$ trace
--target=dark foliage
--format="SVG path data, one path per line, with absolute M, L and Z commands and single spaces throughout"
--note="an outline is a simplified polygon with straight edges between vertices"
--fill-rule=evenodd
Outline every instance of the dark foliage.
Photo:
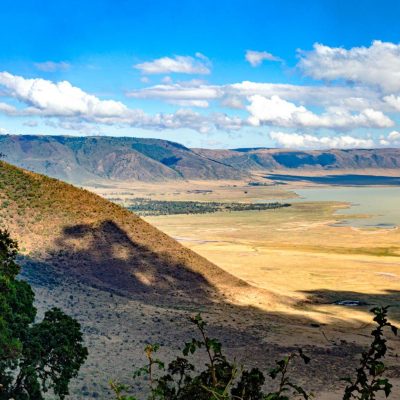
M 343 400 L 349 400 L 353 399 L 362 400 L 374 400 L 379 392 L 383 392 L 387 398 L 390 395 L 392 387 L 388 379 L 382 376 L 386 369 L 383 360 L 387 351 L 386 340 L 384 336 L 384 328 L 389 327 L 396 336 L 399 330 L 387 320 L 387 315 L 388 307 L 377 308 L 372 308 L 371 312 L 375 315 L 374 320 L 378 326 L 371 332 L 373 340 L 369 349 L 362 354 L 360 365 L 356 372 L 356 376 L 354 380 L 350 378 L 343 379 L 349 383 L 345 390 Z
M 184 357 L 179 356 L 165 368 L 165 364 L 154 356 L 158 349 L 159 345 L 148 345 L 145 350 L 148 361 L 147 365 L 137 370 L 134 374 L 134 378 L 142 377 L 149 382 L 148 400 L 281 400 L 300 399 L 309 400 L 314 396 L 292 380 L 290 373 L 292 364 L 296 358 L 306 364 L 310 363 L 310 358 L 305 355 L 301 349 L 276 362 L 275 367 L 270 370 L 268 374 L 272 380 L 278 381 L 276 390 L 269 392 L 264 392 L 265 377 L 262 371 L 257 368 L 246 370 L 226 358 L 222 351 L 222 347 L 220 342 L 207 336 L 205 322 L 199 314 L 190 319 L 200 333 L 199 338 L 194 338 L 185 344 L 182 352 Z M 378 393 L 383 391 L 387 398 L 392 390 L 388 379 L 381 377 L 385 370 L 383 359 L 387 351 L 386 340 L 383 335 L 384 328 L 388 327 L 397 335 L 397 328 L 390 323 L 387 318 L 388 307 L 376 308 L 371 310 L 374 314 L 374 322 L 378 325 L 372 332 L 373 340 L 369 349 L 362 354 L 360 367 L 356 371 L 356 377 L 354 381 L 350 378 L 345 378 L 349 384 L 346 388 L 342 400 L 375 400 Z M 112 381 L 111 386 L 117 400 L 136 400 L 136 396 L 130 393 L 131 387 Z M 186 357 L 193 354 L 199 349 L 203 349 L 207 357 L 207 361 L 200 372 Z M 155 370 L 160 372 L 160 376 L 156 376 Z
M 155 215 L 193 214 L 200 214 L 220 212 L 243 211 L 261 211 L 281 208 L 291 206 L 287 203 L 271 202 L 273 203 L 230 203 L 210 202 L 188 201 L 173 201 L 153 200 L 141 198 L 135 198 L 127 208 L 132 211 L 140 215 L 146 216 Z
M 11 398 L 18 400 L 43 400 L 45 392 L 52 391 L 57 398 L 63 399 L 68 393 L 68 386 L 71 379 L 76 376 L 87 355 L 87 350 L 83 345 L 83 340 L 79 323 L 56 308 L 47 311 L 42 322 L 34 323 L 36 311 L 33 305 L 34 295 L 32 290 L 28 283 L 16 279 L 20 269 L 15 260 L 17 255 L 18 249 L 17 243 L 11 239 L 8 232 L 0 229 L 0 400 L 7 400 Z
M 147 346 L 145 350 L 148 361 L 147 365 L 134 372 L 134 377 L 141 377 L 144 373 L 148 377 L 150 388 L 149 400 L 157 399 L 170 400 L 187 400 L 191 399 L 198 400 L 229 400 L 233 399 L 250 400 L 284 400 L 288 398 L 285 394 L 289 390 L 301 395 L 306 399 L 311 398 L 305 391 L 290 380 L 287 376 L 290 364 L 294 358 L 300 357 L 308 364 L 309 360 L 300 350 L 277 362 L 277 366 L 268 373 L 272 379 L 279 379 L 279 385 L 277 391 L 265 394 L 262 389 L 265 382 L 265 376 L 257 367 L 250 370 L 245 370 L 227 359 L 222 352 L 222 345 L 218 340 L 209 338 L 206 332 L 206 323 L 199 314 L 189 320 L 197 327 L 200 334 L 199 338 L 194 338 L 185 344 L 182 352 L 184 357 L 192 355 L 200 349 L 204 350 L 207 356 L 207 361 L 202 371 L 197 371 L 194 365 L 189 362 L 187 358 L 178 357 L 165 368 L 163 363 L 159 360 L 154 358 L 154 353 L 158 350 L 158 346 Z M 135 396 L 128 394 L 130 387 L 111 381 L 111 386 L 118 400 L 135 400 Z M 155 366 L 162 371 L 162 375 L 156 378 L 154 374 Z

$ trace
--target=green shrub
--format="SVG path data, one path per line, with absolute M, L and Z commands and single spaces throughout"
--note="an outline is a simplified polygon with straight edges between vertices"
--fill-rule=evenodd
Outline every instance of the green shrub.
M 11 239 L 8 232 L 0 229 L 0 400 L 40 400 L 44 399 L 44 393 L 51 391 L 57 398 L 62 399 L 69 393 L 68 386 L 71 379 L 75 377 L 87 357 L 88 351 L 83 345 L 83 339 L 79 323 L 72 318 L 64 314 L 60 309 L 54 308 L 46 312 L 43 321 L 34 323 L 37 311 L 33 305 L 34 299 L 33 291 L 27 282 L 16 279 L 20 271 L 20 267 L 16 262 L 18 247 L 16 242 Z
M 278 383 L 276 389 L 267 393 L 263 390 L 265 379 L 264 373 L 257 368 L 247 370 L 226 358 L 222 351 L 222 345 L 218 340 L 209 338 L 206 332 L 206 323 L 199 314 L 189 320 L 196 326 L 200 336 L 184 344 L 183 357 L 179 356 L 167 365 L 155 356 L 159 345 L 147 345 L 145 349 L 147 364 L 134 372 L 134 378 L 146 379 L 149 384 L 147 400 L 287 400 L 297 398 L 310 399 L 314 396 L 290 378 L 291 364 L 296 357 L 306 364 L 310 363 L 310 358 L 305 355 L 301 349 L 276 362 L 275 367 L 269 371 L 268 375 Z M 390 323 L 387 318 L 388 307 L 377 307 L 370 310 L 374 315 L 374 320 L 376 327 L 371 333 L 373 340 L 368 350 L 362 353 L 360 364 L 354 379 L 348 378 L 343 379 L 349 384 L 344 390 L 343 400 L 375 400 L 378 393 L 383 392 L 386 397 L 390 396 L 392 385 L 383 375 L 386 369 L 383 362 L 387 349 L 384 328 L 390 328 L 397 336 L 397 328 Z M 111 381 L 110 385 L 117 400 L 137 400 L 130 386 Z M 186 357 L 193 354 L 200 349 L 204 350 L 208 360 L 201 371 L 197 371 L 195 366 Z

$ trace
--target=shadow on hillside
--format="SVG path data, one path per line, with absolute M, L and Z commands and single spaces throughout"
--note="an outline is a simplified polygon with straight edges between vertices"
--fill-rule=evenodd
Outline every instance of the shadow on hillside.
M 132 241 L 125 231 L 112 221 L 106 221 L 95 226 L 83 224 L 65 228 L 54 249 L 45 260 L 25 260 L 24 275 L 35 285 L 41 286 L 41 301 L 45 300 L 47 308 L 55 303 L 80 320 L 90 342 L 92 354 L 102 361 L 101 368 L 106 377 L 122 374 L 126 364 L 138 362 L 137 349 L 142 349 L 142 343 L 161 343 L 170 348 L 189 340 L 195 333 L 192 326 L 184 319 L 200 310 L 209 321 L 208 330 L 209 335 L 220 339 L 229 354 L 240 362 L 264 368 L 272 368 L 274 361 L 301 346 L 312 359 L 312 366 L 294 371 L 296 379 L 306 380 L 312 389 L 325 388 L 327 384 L 335 384 L 340 377 L 351 374 L 370 328 L 345 330 L 343 322 L 336 330 L 335 323 L 319 324 L 310 317 L 271 311 L 267 312 L 252 306 L 231 305 L 218 290 L 199 273 L 193 272 L 185 265 L 172 260 L 170 256 L 154 252 L 144 245 Z M 310 311 L 316 303 L 332 303 L 339 299 L 368 300 L 366 295 L 354 292 L 327 291 L 322 289 L 318 291 L 308 292 L 309 302 L 297 305 Z M 400 304 L 398 291 L 374 296 L 374 304 Z M 140 306 L 131 309 L 123 307 L 125 299 L 116 299 L 104 292 L 113 292 L 139 302 Z M 98 288 L 99 292 L 87 297 L 87 286 Z M 89 377 L 100 367 L 91 365 L 87 367 Z M 358 309 L 367 313 L 371 306 L 365 306 Z M 163 310 L 153 309 L 158 304 L 163 304 Z M 121 342 L 126 346 L 121 357 Z M 109 338 L 119 338 L 113 342 Z
M 45 261 L 55 268 L 55 272 L 67 275 L 92 286 L 124 295 L 134 296 L 143 294 L 166 295 L 178 297 L 189 294 L 193 297 L 205 299 L 216 293 L 214 289 L 202 275 L 189 269 L 183 264 L 171 259 L 168 255 L 154 252 L 144 245 L 132 241 L 125 231 L 112 221 L 105 221 L 97 226 L 81 224 L 64 228 L 63 236 L 56 240 L 56 250 L 51 252 Z
M 33 260 L 26 262 L 25 274 L 31 282 L 38 284 L 42 283 L 50 285 L 70 279 L 107 291 L 132 298 L 139 298 L 143 303 L 152 304 L 156 298 L 168 304 L 178 303 L 190 305 L 200 304 L 204 305 L 218 302 L 223 304 L 228 302 L 223 294 L 200 273 L 191 270 L 184 264 L 172 259 L 170 255 L 154 252 L 144 245 L 132 241 L 125 231 L 114 222 L 109 220 L 97 225 L 77 225 L 64 228 L 63 235 L 56 240 L 56 249 L 50 252 L 46 259 L 38 262 Z M 358 310 L 367 312 L 374 305 L 400 305 L 400 291 L 390 291 L 378 294 L 369 294 L 321 289 L 305 292 L 307 300 L 294 305 L 295 308 L 313 310 L 313 306 L 320 304 L 334 304 L 339 301 L 351 300 L 360 302 Z M 283 312 L 268 311 L 268 317 L 272 320 L 277 318 L 298 325 L 313 324 L 312 320 L 303 316 L 288 315 Z M 266 313 L 254 306 L 234 306 L 230 304 L 231 313 L 248 313 L 250 318 L 256 314 L 258 319 L 266 317 Z M 395 319 L 400 321 L 400 311 L 395 309 Z M 258 294 L 262 297 L 262 289 Z M 334 318 L 334 308 L 331 314 Z

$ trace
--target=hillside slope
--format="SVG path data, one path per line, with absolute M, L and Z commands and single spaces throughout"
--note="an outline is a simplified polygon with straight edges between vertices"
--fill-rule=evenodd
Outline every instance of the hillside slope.
M 17 168 L 4 162 L 0 162 L 0 226 L 9 228 L 13 237 L 17 238 L 24 253 L 33 260 L 30 267 L 36 270 L 38 276 L 49 272 L 68 276 L 89 285 L 130 296 L 141 294 L 151 294 L 155 296 L 175 296 L 188 297 L 192 300 L 197 299 L 202 302 L 218 298 L 223 291 L 227 296 L 246 295 L 247 290 L 253 294 L 253 289 L 242 281 L 232 276 L 193 252 L 185 248 L 176 241 L 147 223 L 131 212 L 92 193 L 54 179 Z
M 0 135 L 0 150 L 6 157 L 7 161 L 17 166 L 73 183 L 85 183 L 108 179 L 115 180 L 161 181 L 181 179 L 239 179 L 247 174 L 221 162 L 210 159 L 206 156 L 200 155 L 185 147 L 176 143 L 158 139 L 125 138 L 111 137 L 70 137 L 60 136 Z

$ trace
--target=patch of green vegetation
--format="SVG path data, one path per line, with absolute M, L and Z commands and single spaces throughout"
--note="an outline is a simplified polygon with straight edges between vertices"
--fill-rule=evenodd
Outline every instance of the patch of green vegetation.
M 275 181 L 271 183 L 265 182 L 253 181 L 255 182 L 250 182 L 249 181 L 248 186 L 259 187 L 264 187 L 280 185 L 286 185 L 287 183 L 280 181 Z
M 51 230 L 54 222 L 61 223 L 61 219 L 66 223 L 73 221 L 80 221 L 84 218 L 96 218 L 104 212 L 109 216 L 123 212 L 120 208 L 85 190 L 80 190 L 69 184 L 52 178 L 25 171 L 0 160 L 0 216 L 5 220 L 6 226 L 11 227 L 17 224 L 16 216 L 20 217 L 28 230 L 39 228 L 38 222 L 49 220 L 49 224 L 39 227 Z M 78 202 L 80 207 L 75 207 Z
M 45 312 L 42 322 L 36 322 L 36 309 L 34 305 L 34 294 L 29 284 L 22 280 L 16 279 L 21 270 L 16 261 L 18 250 L 17 243 L 12 239 L 7 231 L 0 229 L 0 400 L 14 399 L 19 400 L 43 400 L 46 393 L 50 391 L 58 399 L 64 399 L 69 393 L 68 387 L 71 379 L 76 377 L 81 366 L 87 358 L 88 351 L 83 345 L 83 337 L 80 324 L 57 308 L 53 308 Z
M 253 211 L 261 211 L 285 207 L 289 207 L 291 205 L 287 203 L 272 202 L 274 203 L 232 203 L 210 202 L 184 201 L 169 201 L 153 200 L 142 198 L 137 198 L 132 201 L 127 208 L 139 215 L 144 216 L 170 215 L 181 214 L 200 214 L 220 212 Z
M 148 363 L 134 372 L 133 377 L 145 381 L 149 384 L 147 400 L 187 400 L 191 399 L 202 400 L 285 400 L 296 399 L 311 400 L 314 396 L 292 379 L 293 363 L 296 359 L 301 361 L 305 364 L 309 364 L 311 359 L 299 348 L 277 362 L 268 374 L 271 379 L 277 382 L 275 389 L 266 394 L 264 385 L 266 380 L 264 374 L 257 366 L 248 371 L 234 361 L 229 360 L 222 352 L 222 344 L 216 339 L 208 337 L 206 330 L 206 323 L 199 314 L 189 319 L 197 328 L 199 336 L 184 344 L 182 355 L 171 361 L 168 365 L 155 356 L 160 346 L 156 344 L 149 344 L 144 348 Z M 381 392 L 386 398 L 390 396 L 392 389 L 392 385 L 384 375 L 387 369 L 383 361 L 388 350 L 387 341 L 384 334 L 385 329 L 390 329 L 396 336 L 398 331 L 396 327 L 389 322 L 387 317 L 388 307 L 376 307 L 371 310 L 374 316 L 375 328 L 371 331 L 372 341 L 369 348 L 362 353 L 359 366 L 355 372 L 355 376 L 342 378 L 346 383 L 342 400 L 376 400 Z M 110 385 L 116 400 L 136 400 L 134 387 L 111 380 Z M 201 371 L 188 358 L 199 350 L 203 350 L 207 360 Z
M 271 183 L 263 182 L 253 181 L 255 182 L 250 182 L 249 181 L 248 186 L 260 187 L 265 186 L 272 186 L 275 184 Z

